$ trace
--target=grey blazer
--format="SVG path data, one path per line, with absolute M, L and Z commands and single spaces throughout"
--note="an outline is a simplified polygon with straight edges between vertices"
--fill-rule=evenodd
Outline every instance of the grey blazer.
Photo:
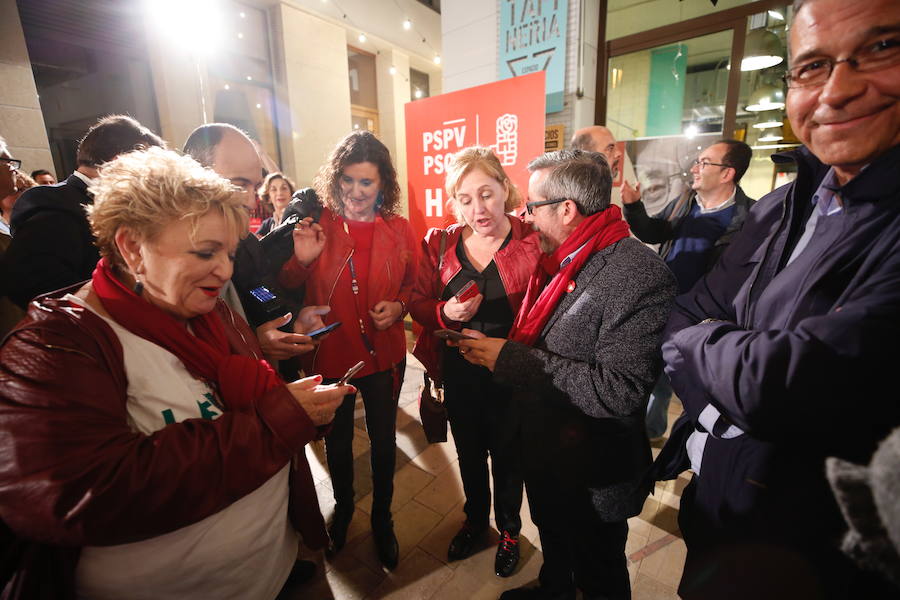
M 493 380 L 514 389 L 521 418 L 527 472 L 557 480 L 561 489 L 588 489 L 595 508 L 604 521 L 620 521 L 639 513 L 650 487 L 642 485 L 642 475 L 652 460 L 644 422 L 648 396 L 661 370 L 660 340 L 677 288 L 674 276 L 657 255 L 635 239 L 627 238 L 594 254 L 575 277 L 575 289 L 561 300 L 534 347 L 514 342 L 505 343 L 496 362 Z

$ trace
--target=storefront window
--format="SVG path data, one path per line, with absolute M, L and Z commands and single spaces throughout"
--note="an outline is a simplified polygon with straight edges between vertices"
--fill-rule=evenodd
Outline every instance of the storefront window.
M 712 14 L 750 3 L 756 0 L 720 0 L 713 2 L 706 0 L 608 0 L 606 39 L 611 40 L 687 20 Z
M 641 184 L 645 204 L 649 213 L 661 210 L 666 203 L 688 188 L 690 165 L 701 149 L 722 135 L 723 122 L 728 83 L 728 65 L 731 53 L 732 31 L 724 31 L 615 57 L 610 60 L 608 88 L 607 124 L 619 142 L 624 142 L 628 161 L 633 165 L 634 176 Z M 626 164 L 624 177 L 629 178 L 630 167 Z
M 792 174 L 785 173 L 783 167 L 776 167 L 770 158 L 771 153 L 798 146 L 798 142 L 792 133 L 785 114 L 785 100 L 786 90 L 783 78 L 787 68 L 787 34 L 792 16 L 789 7 L 785 6 L 750 16 L 742 64 L 742 73 L 734 136 L 750 144 L 754 151 L 751 165 L 740 184 L 749 196 L 757 198 L 792 178 Z

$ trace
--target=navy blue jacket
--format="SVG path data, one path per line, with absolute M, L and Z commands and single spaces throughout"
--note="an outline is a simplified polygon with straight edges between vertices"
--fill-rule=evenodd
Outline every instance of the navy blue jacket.
M 697 424 L 700 412 L 710 403 L 746 434 L 732 439 L 708 438 L 700 471 L 696 509 L 702 512 L 709 528 L 719 530 L 721 539 L 761 540 L 804 552 L 836 547 L 845 526 L 824 477 L 824 458 L 833 455 L 855 463 L 868 463 L 877 443 L 900 424 L 900 395 L 897 391 L 896 344 L 900 337 L 900 145 L 889 151 L 840 189 L 843 213 L 820 218 L 808 247 L 788 267 L 784 266 L 810 214 L 811 198 L 829 168 L 804 149 L 772 158 L 777 161 L 796 160 L 798 168 L 797 180 L 772 192 L 756 203 L 742 229 L 714 268 L 688 293 L 678 298 L 664 335 L 665 368 L 692 424 Z
M 36 296 L 70 286 L 90 278 L 99 256 L 84 208 L 92 202 L 85 183 L 73 174 L 65 182 L 50 186 L 36 186 L 26 191 L 16 203 L 11 218 L 12 241 L 0 266 L 3 289 L 1 295 L 6 295 L 23 309 Z

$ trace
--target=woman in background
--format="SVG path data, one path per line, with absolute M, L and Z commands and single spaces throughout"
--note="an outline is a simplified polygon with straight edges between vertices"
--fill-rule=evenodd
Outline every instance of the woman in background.
M 259 238 L 264 236 L 280 224 L 285 210 L 290 202 L 295 189 L 294 183 L 282 173 L 274 172 L 267 175 L 260 189 L 260 198 L 273 207 L 273 216 L 266 219 L 262 222 L 256 234 Z

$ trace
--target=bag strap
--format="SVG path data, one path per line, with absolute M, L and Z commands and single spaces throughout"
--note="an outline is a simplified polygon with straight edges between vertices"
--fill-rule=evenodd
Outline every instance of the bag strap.
M 439 245 L 438 266 L 435 278 L 435 295 L 439 298 L 441 291 L 441 272 L 444 260 L 444 254 L 446 249 L 447 237 L 446 229 L 441 229 L 441 237 Z M 424 373 L 424 378 L 425 386 L 428 387 L 431 379 L 426 370 Z M 436 383 L 436 387 L 441 387 L 440 384 Z

